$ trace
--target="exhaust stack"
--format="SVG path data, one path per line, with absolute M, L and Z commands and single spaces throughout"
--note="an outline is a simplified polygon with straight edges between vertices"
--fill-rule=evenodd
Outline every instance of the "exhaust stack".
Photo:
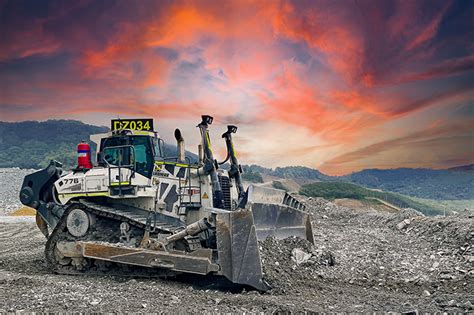
M 184 139 L 179 129 L 175 129 L 174 135 L 177 142 L 177 156 L 178 162 L 180 162 L 184 163 L 185 161 L 185 146 Z

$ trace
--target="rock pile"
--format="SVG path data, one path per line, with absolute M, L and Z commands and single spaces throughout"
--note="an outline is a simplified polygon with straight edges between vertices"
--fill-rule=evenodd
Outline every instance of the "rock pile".
M 36 171 L 37 170 L 31 169 L 7 168 L 0 168 L 0 215 L 8 215 L 8 214 L 22 206 L 22 205 L 19 199 L 19 193 L 21 186 L 23 182 L 24 176 Z
M 273 288 L 271 293 L 276 294 L 283 294 L 296 288 L 302 284 L 315 279 L 320 275 L 319 266 L 333 266 L 335 263 L 335 257 L 329 252 L 315 247 L 309 242 L 300 238 L 294 237 L 290 237 L 283 240 L 278 240 L 272 237 L 270 237 L 265 240 L 260 242 L 260 252 L 264 276 L 264 280 Z
M 320 198 L 306 199 L 307 208 L 311 214 L 315 239 L 315 247 L 324 248 L 333 253 L 338 263 L 332 268 L 318 266 L 321 277 L 330 281 L 341 281 L 356 285 L 367 286 L 368 284 L 382 288 L 390 288 L 394 290 L 403 290 L 408 285 L 423 288 L 431 295 L 437 295 L 441 287 L 446 285 L 474 292 L 474 212 L 461 210 L 458 214 L 445 217 L 427 217 L 412 209 L 406 209 L 394 214 L 377 212 L 369 210 L 365 212 L 338 206 L 331 202 Z M 440 307 L 468 307 L 472 302 L 472 296 L 465 296 L 449 305 L 450 298 L 437 296 L 432 301 Z

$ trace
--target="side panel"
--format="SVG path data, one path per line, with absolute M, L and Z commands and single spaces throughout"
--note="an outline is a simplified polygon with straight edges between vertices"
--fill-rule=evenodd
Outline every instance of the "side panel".
M 59 202 L 64 205 L 71 199 L 76 197 L 89 196 L 93 197 L 102 196 L 109 196 L 108 186 L 109 184 L 108 169 L 104 168 L 94 168 L 85 172 L 81 172 L 69 173 L 58 180 L 54 184 L 57 190 Z
M 58 194 L 58 202 L 64 205 L 73 198 L 80 197 L 92 197 L 107 196 L 113 198 L 124 199 L 142 197 L 155 197 L 155 189 L 151 185 L 151 180 L 137 173 L 133 174 L 130 169 L 122 168 L 119 173 L 118 168 L 113 168 L 95 167 L 85 172 L 72 172 L 62 177 L 54 183 Z M 116 189 L 120 186 L 125 187 L 130 187 L 134 186 L 133 194 L 125 194 L 121 196 L 117 193 L 111 194 L 109 189 Z

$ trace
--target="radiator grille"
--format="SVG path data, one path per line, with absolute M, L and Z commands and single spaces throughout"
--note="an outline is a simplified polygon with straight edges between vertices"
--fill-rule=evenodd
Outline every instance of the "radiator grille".
M 222 189 L 224 200 L 224 209 L 229 210 L 231 210 L 232 205 L 231 200 L 230 185 L 230 181 L 228 177 L 227 176 L 219 175 L 218 177 Z

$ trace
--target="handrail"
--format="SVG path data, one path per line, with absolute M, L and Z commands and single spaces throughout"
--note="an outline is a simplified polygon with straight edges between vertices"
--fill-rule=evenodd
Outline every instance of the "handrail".
M 119 196 L 122 196 L 122 186 L 127 186 L 131 185 L 132 178 L 135 173 L 136 164 L 135 157 L 135 148 L 131 145 L 123 145 L 119 146 L 113 146 L 104 148 L 102 151 L 103 152 L 108 149 L 126 148 L 130 148 L 133 158 L 133 164 L 121 165 L 121 160 L 123 160 L 123 154 L 121 150 L 120 153 L 122 159 L 119 159 L 119 165 L 110 164 L 103 156 L 102 161 L 106 163 L 108 170 L 109 183 L 109 187 L 113 186 L 117 186 L 119 190 Z M 122 177 L 122 168 L 128 168 L 132 171 L 129 177 L 126 185 L 123 184 Z M 111 173 L 111 169 L 118 169 L 118 173 L 119 180 L 117 185 L 113 185 Z
M 189 204 L 191 201 L 192 195 L 189 195 L 189 191 L 193 189 L 199 190 L 199 204 L 203 203 L 202 202 L 202 198 L 201 191 L 202 188 L 200 179 L 199 181 L 199 185 L 191 185 L 191 169 L 198 169 L 200 166 L 197 164 L 191 164 L 191 161 L 189 157 L 185 157 L 187 163 L 179 162 L 177 157 L 167 157 L 160 160 L 156 160 L 153 162 L 157 165 L 171 165 L 179 167 L 186 168 L 185 179 L 185 185 L 182 184 L 182 178 L 176 178 L 172 177 L 169 179 L 178 180 L 177 188 L 178 192 L 179 200 L 179 208 L 186 207 L 184 199 L 186 195 L 190 196 L 189 197 Z M 188 194 L 183 194 L 186 188 L 188 190 Z M 200 177 L 199 171 L 197 174 Z
M 174 165 L 180 167 L 192 168 L 196 169 L 199 168 L 199 165 L 189 164 L 184 163 L 175 161 L 155 161 L 155 164 L 162 165 Z
M 164 161 L 173 160 L 171 161 L 175 160 L 177 164 L 178 163 L 183 163 L 178 161 L 178 157 L 164 157 L 163 159 Z M 186 162 L 185 163 L 189 165 L 195 165 L 197 166 L 197 164 L 193 164 L 191 163 L 191 159 L 190 158 L 186 156 L 185 158 Z
M 182 167 L 187 169 L 185 177 L 185 183 L 188 183 L 184 186 L 182 186 L 182 182 L 181 179 L 178 179 L 179 201 L 179 207 L 185 207 L 184 202 L 184 190 L 187 190 L 188 193 L 186 194 L 189 199 L 189 203 L 191 203 L 192 195 L 188 194 L 193 189 L 197 189 L 199 192 L 199 204 L 202 204 L 201 188 L 201 182 L 200 180 L 198 181 L 199 185 L 192 185 L 191 182 L 191 169 L 197 169 L 198 167 L 197 165 L 193 165 L 181 163 L 177 161 L 175 162 L 167 162 L 163 161 L 163 164 L 166 164 L 175 165 L 179 167 Z M 199 173 L 198 171 L 198 176 L 200 176 Z

